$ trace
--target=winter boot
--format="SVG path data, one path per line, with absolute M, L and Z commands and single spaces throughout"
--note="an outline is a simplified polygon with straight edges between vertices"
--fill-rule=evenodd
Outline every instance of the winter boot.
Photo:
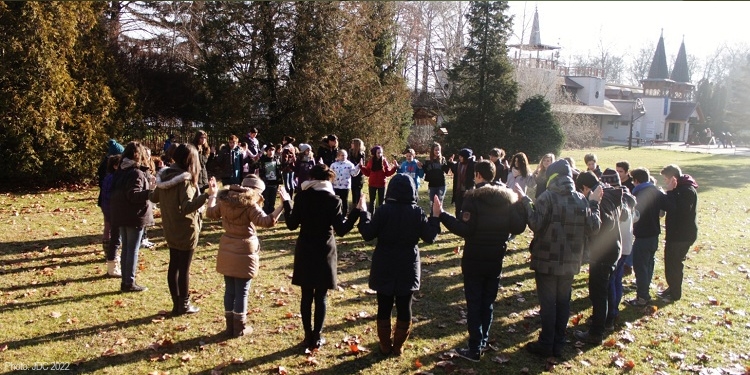
M 381 353 L 385 355 L 389 355 L 392 351 L 393 343 L 391 337 L 391 319 L 378 319 L 377 322 L 377 333 L 379 341 L 379 345 Z
M 242 336 L 248 336 L 253 333 L 253 329 L 251 326 L 247 325 L 246 316 L 245 314 L 241 314 L 233 313 L 233 334 L 232 336 L 236 338 Z
M 234 313 L 231 311 L 227 311 L 229 312 L 225 312 L 225 316 L 226 326 L 225 335 L 229 337 L 233 337 L 234 332 L 233 331 L 233 327 L 234 317 L 233 319 Z
M 409 336 L 411 331 L 412 321 L 405 321 L 397 320 L 394 332 L 393 339 L 393 344 L 392 351 L 394 355 L 399 356 L 402 354 L 402 349 L 403 345 Z

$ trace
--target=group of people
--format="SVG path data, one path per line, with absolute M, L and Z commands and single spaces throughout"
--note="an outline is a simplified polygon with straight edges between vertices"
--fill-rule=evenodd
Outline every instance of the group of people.
M 587 343 L 601 343 L 608 330 L 614 330 L 623 293 L 622 280 L 625 268 L 631 266 L 636 276 L 637 296 L 628 304 L 644 307 L 651 302 L 650 287 L 660 232 L 660 215 L 666 213 L 665 273 L 668 286 L 659 296 L 674 302 L 682 297 L 683 260 L 696 237 L 697 183 L 674 164 L 661 169 L 666 192 L 657 187 L 646 168 L 631 169 L 625 160 L 601 172 L 594 154 L 585 155 L 586 170 L 578 171 L 572 158 L 556 159 L 552 153 L 543 156 L 535 171 L 522 151 L 507 159 L 502 148 L 490 149 L 487 161 L 467 147 L 446 159 L 439 144 L 433 144 L 425 161 L 418 161 L 413 149 L 405 149 L 403 163 L 387 160 L 382 146 L 371 147 L 368 159 L 362 139 L 352 139 L 349 152 L 339 148 L 337 136 L 328 135 L 315 156 L 309 143 L 294 144 L 294 137 L 285 137 L 282 145 L 264 147 L 251 157 L 236 147 L 237 136 L 232 136 L 217 156 L 208 145 L 205 132 L 199 131 L 191 143 L 177 144 L 163 169 L 154 175 L 150 170 L 145 148 L 137 142 L 127 143 L 120 155 L 106 158 L 110 173 L 103 178 L 101 204 L 105 219 L 105 233 L 122 241 L 121 288 L 122 292 L 147 290 L 135 282 L 139 240 L 154 202 L 160 205 L 164 236 L 170 251 L 168 283 L 173 302 L 173 315 L 192 314 L 200 310 L 189 302 L 190 263 L 200 235 L 202 216 L 221 221 L 224 231 L 219 243 L 216 269 L 225 279 L 224 303 L 227 335 L 238 338 L 253 331 L 246 321 L 247 303 L 251 281 L 258 274 L 260 248 L 256 227 L 274 227 L 282 213 L 288 230 L 300 230 L 295 248 L 292 284 L 301 287 L 300 313 L 304 332 L 304 348 L 314 350 L 327 343 L 322 334 L 326 313 L 327 291 L 337 287 L 337 253 L 335 236 L 345 235 L 356 226 L 364 241 L 376 240 L 368 286 L 377 292 L 377 333 L 381 353 L 400 355 L 412 329 L 412 295 L 420 288 L 421 274 L 418 242 L 433 243 L 443 227 L 464 239 L 461 265 L 467 309 L 468 347 L 456 350 L 461 357 L 477 362 L 489 347 L 489 334 L 508 241 L 528 227 L 535 233 L 530 246 L 530 266 L 535 275 L 542 327 L 538 340 L 526 345 L 530 352 L 545 356 L 559 356 L 565 343 L 573 280 L 585 262 L 589 264 L 589 295 L 593 310 L 589 330 L 574 332 L 576 338 Z M 427 181 L 430 207 L 426 214 L 417 204 L 420 180 Z M 452 174 L 455 216 L 444 210 L 447 177 Z M 106 248 L 108 267 L 115 260 L 116 246 Z M 368 178 L 368 195 L 362 194 L 364 176 Z M 229 177 L 214 172 L 232 169 Z M 394 304 L 397 317 L 394 325 L 391 318 Z M 244 173 L 243 160 L 253 165 Z M 222 168 L 210 169 L 214 159 Z M 351 190 L 352 208 L 346 203 Z M 275 206 L 277 195 L 283 204 Z M 254 140 L 258 130 L 249 132 Z M 533 188 L 534 198 L 527 196 Z

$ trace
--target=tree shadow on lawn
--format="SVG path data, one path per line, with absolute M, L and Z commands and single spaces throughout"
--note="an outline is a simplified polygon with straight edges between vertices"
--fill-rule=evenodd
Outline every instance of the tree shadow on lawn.
M 714 188 L 740 189 L 750 186 L 750 174 L 747 173 L 747 163 L 738 164 L 738 160 L 736 157 L 720 156 L 713 156 L 711 160 L 719 160 L 726 163 L 726 165 L 717 165 L 713 164 L 707 165 L 703 164 L 681 165 L 683 173 L 688 174 L 695 178 L 699 186 L 698 193 L 709 191 Z M 660 184 L 664 183 L 659 174 L 660 170 L 650 171 Z M 705 158 L 696 158 L 704 162 Z
M 102 275 L 92 276 L 82 278 L 74 279 L 65 279 L 61 280 L 49 281 L 44 283 L 30 284 L 21 284 L 4 288 L 0 288 L 0 292 L 10 292 L 18 290 L 31 289 L 35 289 L 56 286 L 65 286 L 71 283 L 83 283 L 92 281 L 108 279 L 107 273 Z M 0 311 L 2 311 L 2 307 L 0 307 Z
M 40 270 L 50 267 L 59 267 L 61 268 L 88 265 L 94 263 L 100 263 L 104 264 L 104 259 L 100 259 L 91 259 L 83 261 L 71 262 L 48 263 L 35 266 L 13 268 L 9 270 L 3 270 L 2 274 L 6 275 L 27 272 L 27 271 Z M 31 288 L 36 285 L 30 285 Z M 32 261 L 31 259 L 28 261 Z
M 47 306 L 72 303 L 87 300 L 94 298 L 117 294 L 122 294 L 119 290 L 117 291 L 110 291 L 92 294 L 71 296 L 54 299 L 47 298 L 37 301 L 20 303 L 8 304 L 0 306 L 0 312 L 15 310 L 19 309 L 24 310 Z
M 39 252 L 48 247 L 46 251 L 50 251 L 70 247 L 79 247 L 97 244 L 101 247 L 101 234 L 89 235 L 54 238 L 42 240 L 14 241 L 0 243 L 0 255 L 16 255 L 31 252 Z M 50 254 L 44 257 L 68 257 L 78 255 L 84 255 L 87 253 L 96 253 L 95 252 L 75 253 Z M 40 258 L 35 258 L 31 260 L 36 260 Z

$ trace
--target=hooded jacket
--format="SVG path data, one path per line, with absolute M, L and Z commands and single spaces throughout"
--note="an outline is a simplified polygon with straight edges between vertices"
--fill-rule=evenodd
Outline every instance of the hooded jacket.
M 665 240 L 677 242 L 694 242 L 697 238 L 697 231 L 698 231 L 696 219 L 697 201 L 697 193 L 696 189 L 698 186 L 694 179 L 689 175 L 683 174 L 677 181 L 677 185 L 673 190 L 666 192 L 666 198 L 664 202 L 664 210 L 666 211 L 665 224 Z
M 153 221 L 152 217 L 153 215 L 151 206 L 148 202 L 151 188 L 149 183 L 147 174 L 135 165 L 135 161 L 125 158 L 121 161 L 120 168 L 113 173 L 110 203 L 111 225 L 119 227 L 144 227 Z
M 666 195 L 662 192 L 650 182 L 644 182 L 634 187 L 633 194 L 636 198 L 637 202 L 635 208 L 640 213 L 640 217 L 638 221 L 633 223 L 633 234 L 635 238 L 646 238 L 659 236 L 661 232 L 660 213 L 664 206 Z
M 361 211 L 358 229 L 364 240 L 369 241 L 377 238 L 377 244 L 373 253 L 368 287 L 386 295 L 406 295 L 420 288 L 421 263 L 417 244 L 420 239 L 428 244 L 433 243 L 440 231 L 439 219 L 435 217 L 427 218 L 425 213 L 417 204 L 417 191 L 412 178 L 405 174 L 396 174 L 389 183 L 384 204 L 373 214 Z
M 207 194 L 199 194 L 198 187 L 192 183 L 190 174 L 174 165 L 164 170 L 157 176 L 155 189 L 149 198 L 152 202 L 160 204 L 165 239 L 169 248 L 186 251 L 194 250 L 197 246 L 201 225 L 201 220 L 199 210 L 206 202 Z
M 222 220 L 222 226 L 225 232 L 220 239 L 216 268 L 217 272 L 226 276 L 247 279 L 256 277 L 259 269 L 259 253 L 260 247 L 258 238 L 256 234 L 256 226 L 269 228 L 274 226 L 276 222 L 272 216 L 265 214 L 257 202 L 251 201 L 248 195 L 228 189 L 224 189 L 217 194 L 217 205 L 208 208 L 206 214 L 209 218 Z
M 599 232 L 589 237 L 587 247 L 590 253 L 590 263 L 595 264 L 609 264 L 614 265 L 620 257 L 622 249 L 621 243 L 620 224 L 621 214 L 623 202 L 623 190 L 618 187 L 614 188 L 608 186 L 603 188 L 603 196 L 600 205 L 600 209 L 601 227 Z
M 601 220 L 599 214 L 599 203 L 595 201 L 589 201 L 580 193 L 575 191 L 572 176 L 572 172 L 566 160 L 562 159 L 551 164 L 548 170 L 549 177 L 546 191 L 539 197 L 535 203 L 527 196 L 522 200 L 526 209 L 528 226 L 535 233 L 531 249 L 531 260 L 530 267 L 538 273 L 554 275 L 574 275 L 579 273 L 583 260 L 584 242 L 587 237 L 597 233 L 601 226 Z
M 525 214 L 523 204 L 517 200 L 516 194 L 508 188 L 487 183 L 482 183 L 472 190 L 467 191 L 464 197 L 461 218 L 456 218 L 446 212 L 441 213 L 440 220 L 448 230 L 464 239 L 465 243 L 462 261 L 462 273 L 471 275 L 497 277 L 501 272 L 508 241 L 510 234 L 521 234 L 526 228 Z

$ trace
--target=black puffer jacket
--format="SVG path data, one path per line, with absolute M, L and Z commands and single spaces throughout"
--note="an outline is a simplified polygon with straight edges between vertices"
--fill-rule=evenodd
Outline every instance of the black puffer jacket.
M 484 183 L 472 190 L 466 191 L 462 208 L 462 217 L 457 219 L 447 212 L 443 212 L 440 216 L 441 221 L 449 231 L 465 239 L 465 243 L 462 261 L 462 273 L 483 276 L 498 276 L 502 270 L 503 259 L 506 251 L 506 242 L 511 234 L 521 234 L 526 228 L 525 210 L 523 204 L 517 200 L 516 194 L 507 188 Z
M 406 295 L 420 288 L 421 263 L 417 244 L 421 238 L 425 243 L 433 243 L 440 231 L 439 219 L 434 217 L 428 219 L 422 209 L 416 205 L 416 190 L 413 179 L 405 174 L 397 174 L 391 180 L 388 186 L 384 205 L 379 208 L 372 217 L 369 212 L 362 212 L 358 228 L 364 240 L 378 239 L 373 255 L 369 283 L 370 288 L 387 295 Z
M 601 227 L 598 233 L 589 237 L 587 244 L 587 248 L 589 252 L 590 263 L 610 264 L 614 265 L 618 260 L 621 254 L 621 244 L 620 225 L 621 209 L 623 202 L 623 190 L 620 188 L 607 187 L 603 189 L 602 199 L 600 206 Z

